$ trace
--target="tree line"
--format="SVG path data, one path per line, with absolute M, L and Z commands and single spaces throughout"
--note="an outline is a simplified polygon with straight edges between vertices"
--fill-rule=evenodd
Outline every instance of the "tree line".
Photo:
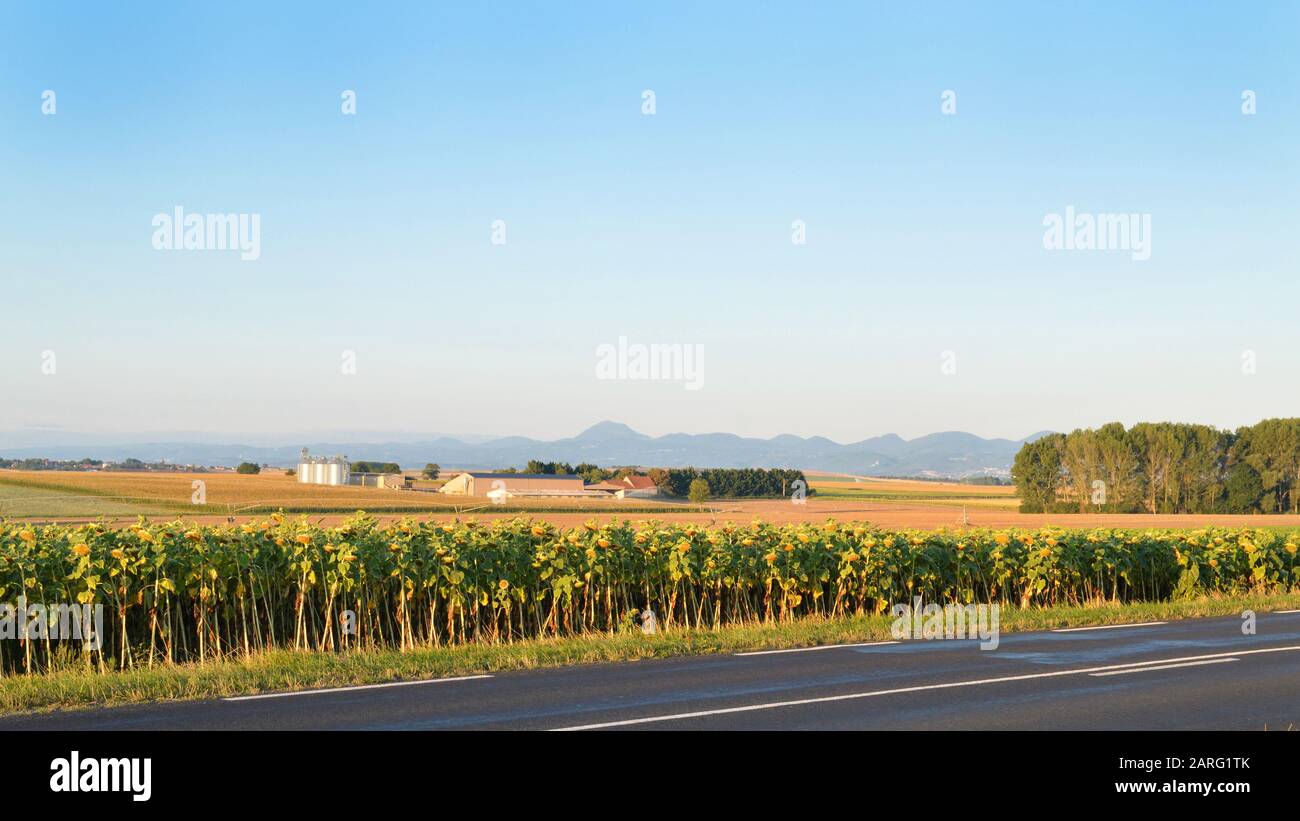
M 359 473 L 368 473 L 397 474 L 402 473 L 402 468 L 397 463 L 387 462 L 355 461 L 349 463 L 349 468 L 350 472 Z
M 527 474 L 556 475 L 576 475 L 582 478 L 584 482 L 591 484 L 611 480 L 620 480 L 627 475 L 639 475 L 633 467 L 617 467 L 605 468 L 589 463 L 581 463 L 575 466 L 566 462 L 552 462 L 537 460 L 529 460 L 523 472 Z M 501 472 L 515 473 L 517 469 L 509 468 Z
M 1175 423 L 1141 423 L 1127 429 L 1119 422 L 1063 434 L 1051 434 L 1024 445 L 1015 458 L 1012 474 L 1024 512 L 1213 513 L 1300 513 L 1300 418 L 1269 419 L 1230 432 L 1206 425 Z
M 559 475 L 578 475 L 588 484 L 606 481 L 620 481 L 627 475 L 648 475 L 662 493 L 690 498 L 692 482 L 702 480 L 707 487 L 707 496 L 727 498 L 756 497 L 788 497 L 793 493 L 795 480 L 803 480 L 806 494 L 811 495 L 815 492 L 808 487 L 804 473 L 798 470 L 746 468 L 733 469 L 651 468 L 643 474 L 632 467 L 602 468 L 594 464 L 582 463 L 575 466 L 569 463 L 529 460 L 523 472 L 530 474 Z M 514 468 L 506 468 L 499 472 L 514 473 L 519 471 Z M 702 491 L 698 485 L 696 496 Z
M 703 480 L 707 485 L 709 495 L 716 498 L 766 497 L 788 497 L 794 492 L 794 481 L 802 481 L 805 492 L 812 495 L 803 472 L 792 469 L 776 469 L 742 468 L 736 469 L 656 468 L 649 471 L 650 476 L 661 491 L 678 496 L 689 496 L 692 483 L 697 480 Z

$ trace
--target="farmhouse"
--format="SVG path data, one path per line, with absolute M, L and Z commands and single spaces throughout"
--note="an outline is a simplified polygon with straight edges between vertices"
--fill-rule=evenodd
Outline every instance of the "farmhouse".
M 493 490 L 503 490 L 510 496 L 532 495 L 537 496 L 579 496 L 586 495 L 582 478 L 574 475 L 532 474 L 475 472 L 463 472 L 451 479 L 442 487 L 440 492 L 452 495 L 486 496 Z
M 623 478 L 622 482 L 626 487 L 625 495 L 637 497 L 654 496 L 658 495 L 659 489 L 651 477 L 647 476 L 633 475 L 628 475 Z
M 586 490 L 605 493 L 620 499 L 631 497 L 636 498 L 654 496 L 659 495 L 659 490 L 651 478 L 647 476 L 628 475 L 620 479 L 612 479 L 587 485 Z
M 627 485 L 613 480 L 594 483 L 586 485 L 586 490 L 605 493 L 618 498 L 624 498 L 629 489 Z

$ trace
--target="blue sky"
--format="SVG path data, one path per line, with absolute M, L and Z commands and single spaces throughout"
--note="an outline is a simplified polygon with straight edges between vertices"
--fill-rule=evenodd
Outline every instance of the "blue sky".
M 570 3 L 431 8 L 426 4 L 166 4 L 115 9 L 63 4 L 5 5 L 0 16 L 0 268 L 5 282 L 0 342 L 0 431 L 192 431 L 221 435 L 363 430 L 568 436 L 603 418 L 645 431 L 823 435 L 842 441 L 954 429 L 1017 438 L 1037 430 L 1168 418 L 1233 426 L 1298 411 L 1296 222 L 1300 221 L 1300 6 L 1291 3 L 813 4 L 655 4 L 653 8 Z M 1070 205 L 1083 212 L 1151 214 L 1152 258 L 1135 262 L 1126 251 L 1045 251 L 1042 218 Z M 248 263 L 228 251 L 155 251 L 150 220 L 179 206 L 192 213 L 258 213 L 262 256 Z M 704 385 L 595 379 L 595 349 L 624 335 L 634 342 L 703 345 Z M 356 91 L 356 115 L 340 113 L 343 90 Z M 957 114 L 940 112 L 943 91 L 957 92 Z M 807 244 L 791 243 L 792 221 L 807 224 Z M 1256 92 L 1257 114 L 1242 115 L 1244 89 Z M 45 89 L 56 91 L 57 114 L 40 111 Z M 341 352 L 355 351 L 356 374 L 341 373 Z M 505 245 L 490 242 L 494 219 L 507 225 Z M 656 113 L 641 113 L 645 89 L 655 92 Z M 1242 373 L 1243 352 L 1255 352 L 1255 374 Z M 42 373 L 43 352 L 55 353 L 56 373 Z M 943 352 L 955 354 L 956 373 L 941 372 Z

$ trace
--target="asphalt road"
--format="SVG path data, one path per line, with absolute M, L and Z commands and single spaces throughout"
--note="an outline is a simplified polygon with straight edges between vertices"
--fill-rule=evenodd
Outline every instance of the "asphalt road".
M 1075 730 L 1182 729 L 1254 730 L 1300 728 L 1300 614 L 1258 614 L 1256 635 L 1242 635 L 1240 618 L 1203 619 L 1132 627 L 1004 634 L 997 650 L 983 651 L 972 641 L 918 641 L 580 666 L 455 679 L 227 699 L 121 707 L 0 719 L 0 730 L 290 730 L 633 729 L 656 730 L 1068 729 Z

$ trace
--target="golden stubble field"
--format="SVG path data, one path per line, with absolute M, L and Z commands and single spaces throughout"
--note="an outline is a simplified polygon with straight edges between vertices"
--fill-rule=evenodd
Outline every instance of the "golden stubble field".
M 436 483 L 416 482 L 417 490 L 396 490 L 362 487 L 303 484 L 277 470 L 255 475 L 228 473 L 190 473 L 25 471 L 0 470 L 0 518 L 61 521 L 103 517 L 134 519 L 137 515 L 182 517 L 224 521 L 228 516 L 257 516 L 278 508 L 315 514 L 351 514 L 360 509 L 392 515 L 430 513 L 456 516 L 466 511 L 491 506 L 485 497 L 446 496 L 432 491 Z M 684 502 L 604 499 L 512 499 L 508 509 L 615 511 L 633 512 L 683 506 Z M 204 505 L 194 505 L 195 482 L 203 482 Z
M 19 497 L 24 489 L 64 495 L 73 506 L 79 493 L 87 499 L 109 499 L 114 501 L 189 505 L 195 491 L 193 482 L 201 480 L 208 505 L 241 507 L 256 504 L 345 504 L 353 501 L 388 500 L 396 496 L 410 496 L 401 492 L 359 487 L 334 487 L 299 484 L 295 477 L 278 472 L 255 475 L 224 473 L 73 472 L 68 471 L 0 471 L 0 500 Z
M 798 505 L 787 499 L 715 501 L 702 509 L 671 499 L 516 499 L 500 508 L 479 497 L 456 497 L 427 492 L 305 485 L 277 471 L 249 477 L 231 473 L 94 473 L 0 470 L 0 518 L 40 521 L 90 521 L 102 518 L 113 524 L 128 524 L 142 514 L 157 519 L 181 518 L 211 524 L 262 517 L 279 507 L 324 524 L 337 523 L 361 509 L 387 520 L 410 516 L 445 521 L 474 518 L 480 521 L 531 515 L 565 527 L 591 520 L 657 520 L 669 522 L 747 523 L 757 519 L 773 522 L 869 521 L 882 527 L 928 529 L 969 527 L 1021 527 L 1192 528 L 1210 525 L 1300 527 L 1300 516 L 1067 514 L 1020 514 L 1014 488 L 808 473 L 810 484 L 817 492 Z M 205 482 L 207 506 L 199 507 L 191 504 L 194 480 Z

